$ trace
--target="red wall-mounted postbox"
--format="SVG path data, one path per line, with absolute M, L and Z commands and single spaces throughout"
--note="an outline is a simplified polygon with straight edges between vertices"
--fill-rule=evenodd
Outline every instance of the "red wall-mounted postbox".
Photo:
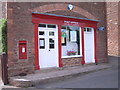
M 19 59 L 27 59 L 27 42 L 25 41 L 19 41 Z

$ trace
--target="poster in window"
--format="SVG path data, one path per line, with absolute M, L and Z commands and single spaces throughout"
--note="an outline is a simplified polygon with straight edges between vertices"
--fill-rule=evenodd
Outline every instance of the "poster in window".
M 65 43 L 65 38 L 61 37 L 61 42 L 64 43 Z
M 44 46 L 44 40 L 40 40 L 40 46 Z
M 62 45 L 66 45 L 66 31 L 67 30 L 63 29 L 61 31 L 61 41 Z
M 45 42 L 44 38 L 40 38 L 42 39 L 39 39 L 40 49 L 44 49 L 45 47 Z
M 76 31 L 70 31 L 70 41 L 72 42 L 76 42 L 77 40 L 77 35 Z

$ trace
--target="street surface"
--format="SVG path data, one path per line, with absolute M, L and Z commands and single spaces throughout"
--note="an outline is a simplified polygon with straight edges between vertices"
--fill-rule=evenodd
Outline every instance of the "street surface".
M 48 84 L 40 85 L 38 85 L 34 88 L 118 88 L 118 67 L 116 66 L 112 67 L 114 68 L 110 68 L 108 69 L 95 72 L 80 76 L 76 77 L 74 77 L 68 80 L 60 81 Z
M 73 77 L 70 79 L 65 79 L 64 81 L 58 80 L 60 81 L 52 82 L 47 84 L 43 84 L 37 85 L 33 87 L 28 87 L 28 90 L 30 89 L 31 90 L 33 89 L 34 90 L 42 88 L 42 89 L 45 88 L 49 88 L 47 89 L 51 88 L 51 90 L 53 90 L 53 88 L 92 88 L 90 89 L 95 88 L 108 88 L 109 90 L 113 89 L 111 90 L 118 90 L 113 88 L 118 88 L 118 58 L 113 56 L 110 56 L 109 59 L 109 65 L 110 65 L 114 66 L 111 68 L 99 71 L 86 74 L 85 74 L 81 76 Z M 0 88 L 20 88 L 22 87 L 17 87 L 9 85 L 2 85 L 2 83 L 0 83 L 1 87 L 0 85 Z M 119 87 L 120 89 L 120 84 Z M 26 87 L 25 89 L 27 89 Z

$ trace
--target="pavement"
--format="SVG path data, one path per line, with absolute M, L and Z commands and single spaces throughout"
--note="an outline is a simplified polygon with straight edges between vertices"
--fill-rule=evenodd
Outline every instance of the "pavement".
M 24 87 L 32 87 L 39 84 L 39 85 L 42 84 L 40 85 L 47 83 L 54 82 L 58 80 L 58 81 L 67 79 L 78 76 L 93 72 L 95 72 L 101 70 L 107 69 L 112 67 L 118 62 L 114 62 L 114 59 L 116 58 L 109 57 L 109 59 L 111 59 L 109 63 L 101 63 L 97 65 L 95 64 L 76 66 L 72 67 L 56 68 L 46 69 L 35 71 L 35 73 L 26 75 L 27 76 L 18 76 L 10 77 L 9 82 L 10 80 L 10 85 L 14 86 L 15 88 Z
M 100 70 L 106 69 L 111 67 L 111 65 L 105 64 L 94 65 L 96 64 L 93 65 L 81 66 L 79 66 L 66 68 L 62 68 L 58 69 L 59 68 L 55 69 L 52 69 L 52 71 L 50 70 L 49 72 L 49 70 L 45 72 L 42 72 L 38 71 L 33 74 L 29 74 L 26 76 L 19 76 L 11 77 L 10 80 L 10 84 L 17 87 L 30 87 L 34 86 L 38 84 L 43 84 L 56 81 L 59 80 L 63 80 L 74 77 L 78 75 L 81 75 L 86 74 L 92 72 L 94 72 Z
M 0 77 L 0 90 L 2 90 L 4 88 L 20 88 L 15 86 L 9 85 L 4 85 Z

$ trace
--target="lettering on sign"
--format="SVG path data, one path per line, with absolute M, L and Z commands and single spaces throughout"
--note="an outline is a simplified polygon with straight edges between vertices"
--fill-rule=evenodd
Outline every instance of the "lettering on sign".
M 64 21 L 64 25 L 70 25 L 75 26 L 79 26 L 79 22 L 69 21 Z

